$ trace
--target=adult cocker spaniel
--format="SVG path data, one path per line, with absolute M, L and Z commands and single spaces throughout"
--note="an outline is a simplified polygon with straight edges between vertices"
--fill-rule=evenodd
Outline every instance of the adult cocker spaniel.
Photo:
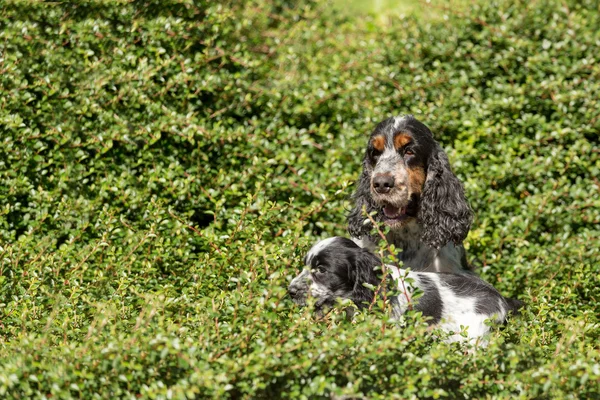
M 371 134 L 363 163 L 363 168 L 353 199 L 355 204 L 348 216 L 348 231 L 359 246 L 373 250 L 377 247 L 379 237 L 372 233 L 372 225 L 363 209 L 368 213 L 375 212 L 374 219 L 379 222 L 384 222 L 391 228 L 386 239 L 399 250 L 398 256 L 405 267 L 417 271 L 446 272 L 464 272 L 469 270 L 462 242 L 468 234 L 472 220 L 472 211 L 465 197 L 463 186 L 451 169 L 447 156 L 428 128 L 411 115 L 388 118 L 378 124 Z

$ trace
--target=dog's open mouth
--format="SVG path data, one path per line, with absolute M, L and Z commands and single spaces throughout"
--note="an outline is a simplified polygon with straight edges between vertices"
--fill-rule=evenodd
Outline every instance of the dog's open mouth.
M 408 218 L 409 216 L 408 212 L 408 207 L 402 207 L 402 208 L 394 206 L 390 204 L 386 204 L 383 208 L 383 212 L 384 218 L 385 223 L 389 225 L 393 225 Z

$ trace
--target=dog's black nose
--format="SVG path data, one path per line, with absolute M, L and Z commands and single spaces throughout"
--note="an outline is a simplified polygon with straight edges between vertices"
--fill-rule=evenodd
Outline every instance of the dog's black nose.
M 295 298 L 298 294 L 299 291 L 298 288 L 290 286 L 289 288 L 288 286 L 288 292 L 292 298 Z
M 376 192 L 382 194 L 388 193 L 394 186 L 394 176 L 387 174 L 383 175 L 378 175 L 373 178 L 373 186 Z

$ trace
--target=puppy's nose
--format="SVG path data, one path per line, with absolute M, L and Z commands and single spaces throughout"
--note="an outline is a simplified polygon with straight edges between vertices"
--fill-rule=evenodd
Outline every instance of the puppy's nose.
M 378 175 L 374 177 L 373 182 L 373 186 L 376 192 L 382 194 L 388 193 L 394 186 L 394 177 L 390 175 L 386 174 L 384 175 Z
M 296 298 L 297 297 L 300 290 L 297 287 L 293 286 L 289 286 L 288 288 L 288 292 L 292 298 Z

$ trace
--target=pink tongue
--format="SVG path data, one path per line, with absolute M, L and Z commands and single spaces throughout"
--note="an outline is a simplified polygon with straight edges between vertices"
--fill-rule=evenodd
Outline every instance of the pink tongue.
M 390 218 L 394 218 L 398 217 L 400 213 L 400 209 L 391 205 L 386 205 L 383 209 L 383 211 L 386 217 Z

